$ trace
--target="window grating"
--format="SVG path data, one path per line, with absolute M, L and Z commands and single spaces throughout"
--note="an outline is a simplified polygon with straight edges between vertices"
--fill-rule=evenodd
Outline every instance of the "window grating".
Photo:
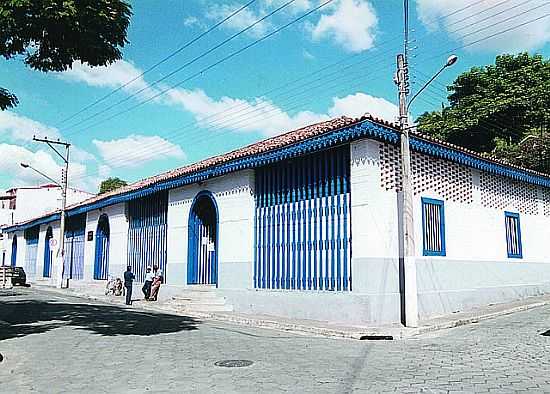
M 509 258 L 522 258 L 522 248 L 521 237 L 520 222 L 519 213 L 505 212 L 505 226 L 506 230 L 507 252 Z
M 422 198 L 422 212 L 423 234 L 423 254 L 427 256 L 445 256 L 446 252 L 445 247 L 444 205 L 444 202 L 439 200 L 430 199 L 426 198 Z

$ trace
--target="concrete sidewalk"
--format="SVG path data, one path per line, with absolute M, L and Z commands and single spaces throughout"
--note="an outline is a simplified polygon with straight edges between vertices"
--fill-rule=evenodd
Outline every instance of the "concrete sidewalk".
M 407 328 L 399 324 L 382 326 L 348 326 L 323 321 L 291 319 L 276 316 L 255 314 L 247 314 L 232 312 L 194 312 L 184 311 L 168 301 L 150 302 L 142 300 L 134 300 L 134 304 L 130 308 L 151 311 L 159 311 L 206 320 L 225 322 L 245 326 L 270 329 L 308 335 L 365 340 L 388 340 L 405 339 L 445 329 L 461 326 L 550 304 L 550 295 L 531 297 L 508 303 L 495 304 L 465 312 L 459 312 L 427 320 L 421 321 L 420 326 L 416 328 Z M 31 286 L 39 290 L 89 299 L 127 307 L 124 303 L 124 297 L 104 296 L 103 287 L 84 290 L 80 289 L 59 289 L 48 284 L 36 283 Z

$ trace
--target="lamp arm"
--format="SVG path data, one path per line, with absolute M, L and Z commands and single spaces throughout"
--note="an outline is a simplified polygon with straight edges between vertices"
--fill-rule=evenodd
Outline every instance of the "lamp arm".
M 45 178 L 49 180 L 55 184 L 60 187 L 62 187 L 62 186 L 59 182 L 47 175 L 38 170 L 33 167 L 29 165 L 28 167 Z
M 430 80 L 426 82 L 422 88 L 414 95 L 408 103 L 406 108 L 406 112 L 408 113 L 411 103 L 418 97 L 420 93 L 426 89 L 428 85 L 440 75 L 448 66 L 446 63 Z

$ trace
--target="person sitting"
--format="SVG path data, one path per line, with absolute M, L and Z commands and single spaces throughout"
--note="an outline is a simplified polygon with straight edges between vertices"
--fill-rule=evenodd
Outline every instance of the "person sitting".
M 150 294 L 149 301 L 157 301 L 160 286 L 163 280 L 162 270 L 158 269 L 155 274 L 152 285 Z
M 109 276 L 109 278 L 106 285 L 105 291 L 105 295 L 114 295 L 115 291 L 115 286 L 116 284 L 115 280 L 113 276 Z
M 117 296 L 122 296 L 123 294 L 123 286 L 122 281 L 120 278 L 116 278 L 115 286 L 114 291 L 114 295 Z

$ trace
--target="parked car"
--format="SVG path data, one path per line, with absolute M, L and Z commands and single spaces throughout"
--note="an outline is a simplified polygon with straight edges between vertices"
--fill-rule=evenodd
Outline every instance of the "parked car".
M 11 279 L 12 283 L 12 285 L 16 286 L 14 285 L 26 286 L 26 274 L 23 268 L 24 267 L 13 267 L 13 271 Z
M 14 286 L 18 285 L 23 286 L 27 286 L 26 281 L 26 274 L 23 267 L 2 266 L 0 269 L 0 282 L 4 276 L 4 273 L 1 271 L 5 271 L 6 280 L 11 280 L 12 285 Z

